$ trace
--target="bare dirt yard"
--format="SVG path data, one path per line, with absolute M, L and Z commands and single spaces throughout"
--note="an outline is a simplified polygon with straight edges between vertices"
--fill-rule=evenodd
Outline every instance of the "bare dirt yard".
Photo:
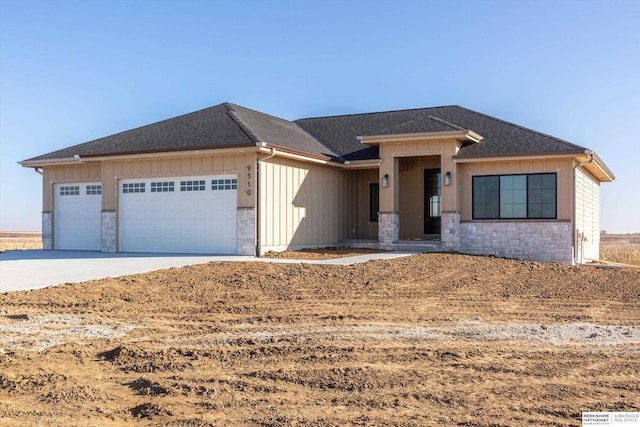
M 581 411 L 640 411 L 640 269 L 581 267 L 449 254 L 424 254 L 388 261 L 377 261 L 345 267 L 256 263 L 217 263 L 0 295 L 0 426 L 86 426 L 344 425 L 579 426 Z
M 338 247 L 329 247 L 327 248 L 314 248 L 298 250 L 287 250 L 279 252 L 272 251 L 265 254 L 261 257 L 267 258 L 288 259 L 324 260 L 327 259 L 333 259 L 358 256 L 365 254 L 388 252 L 384 250 L 364 248 Z

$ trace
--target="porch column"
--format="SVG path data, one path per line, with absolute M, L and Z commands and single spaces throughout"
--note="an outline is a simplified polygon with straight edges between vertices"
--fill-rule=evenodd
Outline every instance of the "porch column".
M 393 156 L 390 147 L 380 146 L 382 160 L 380 168 L 380 203 L 378 241 L 383 244 L 391 244 L 399 239 L 399 200 L 398 193 L 399 189 L 398 170 L 398 159 Z

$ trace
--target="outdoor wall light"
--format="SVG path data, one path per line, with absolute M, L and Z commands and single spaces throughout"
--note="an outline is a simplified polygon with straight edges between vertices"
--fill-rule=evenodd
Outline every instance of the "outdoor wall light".
M 388 188 L 389 184 L 389 175 L 387 174 L 385 174 L 382 179 L 382 187 L 384 188 Z
M 445 186 L 449 186 L 451 183 L 451 172 L 447 171 L 444 177 L 444 182 Z

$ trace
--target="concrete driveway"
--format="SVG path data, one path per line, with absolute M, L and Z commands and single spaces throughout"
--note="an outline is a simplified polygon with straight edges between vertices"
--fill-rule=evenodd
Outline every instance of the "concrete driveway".
M 168 268 L 207 263 L 211 261 L 232 262 L 253 261 L 283 263 L 309 263 L 325 265 L 347 265 L 369 261 L 373 259 L 389 259 L 411 255 L 415 252 L 392 252 L 368 254 L 354 257 L 317 261 L 311 260 L 301 260 L 258 258 L 249 256 L 221 255 L 150 254 L 108 253 L 81 251 L 57 251 L 28 250 L 24 251 L 12 251 L 0 253 L 0 292 L 37 289 L 54 285 L 141 273 Z

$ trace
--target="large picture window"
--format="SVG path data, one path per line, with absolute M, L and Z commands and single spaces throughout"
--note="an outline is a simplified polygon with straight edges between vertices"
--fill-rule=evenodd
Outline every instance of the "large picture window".
M 514 219 L 518 218 L 541 219 L 555 219 L 557 215 L 557 177 L 555 173 L 505 175 L 473 176 L 473 219 Z

